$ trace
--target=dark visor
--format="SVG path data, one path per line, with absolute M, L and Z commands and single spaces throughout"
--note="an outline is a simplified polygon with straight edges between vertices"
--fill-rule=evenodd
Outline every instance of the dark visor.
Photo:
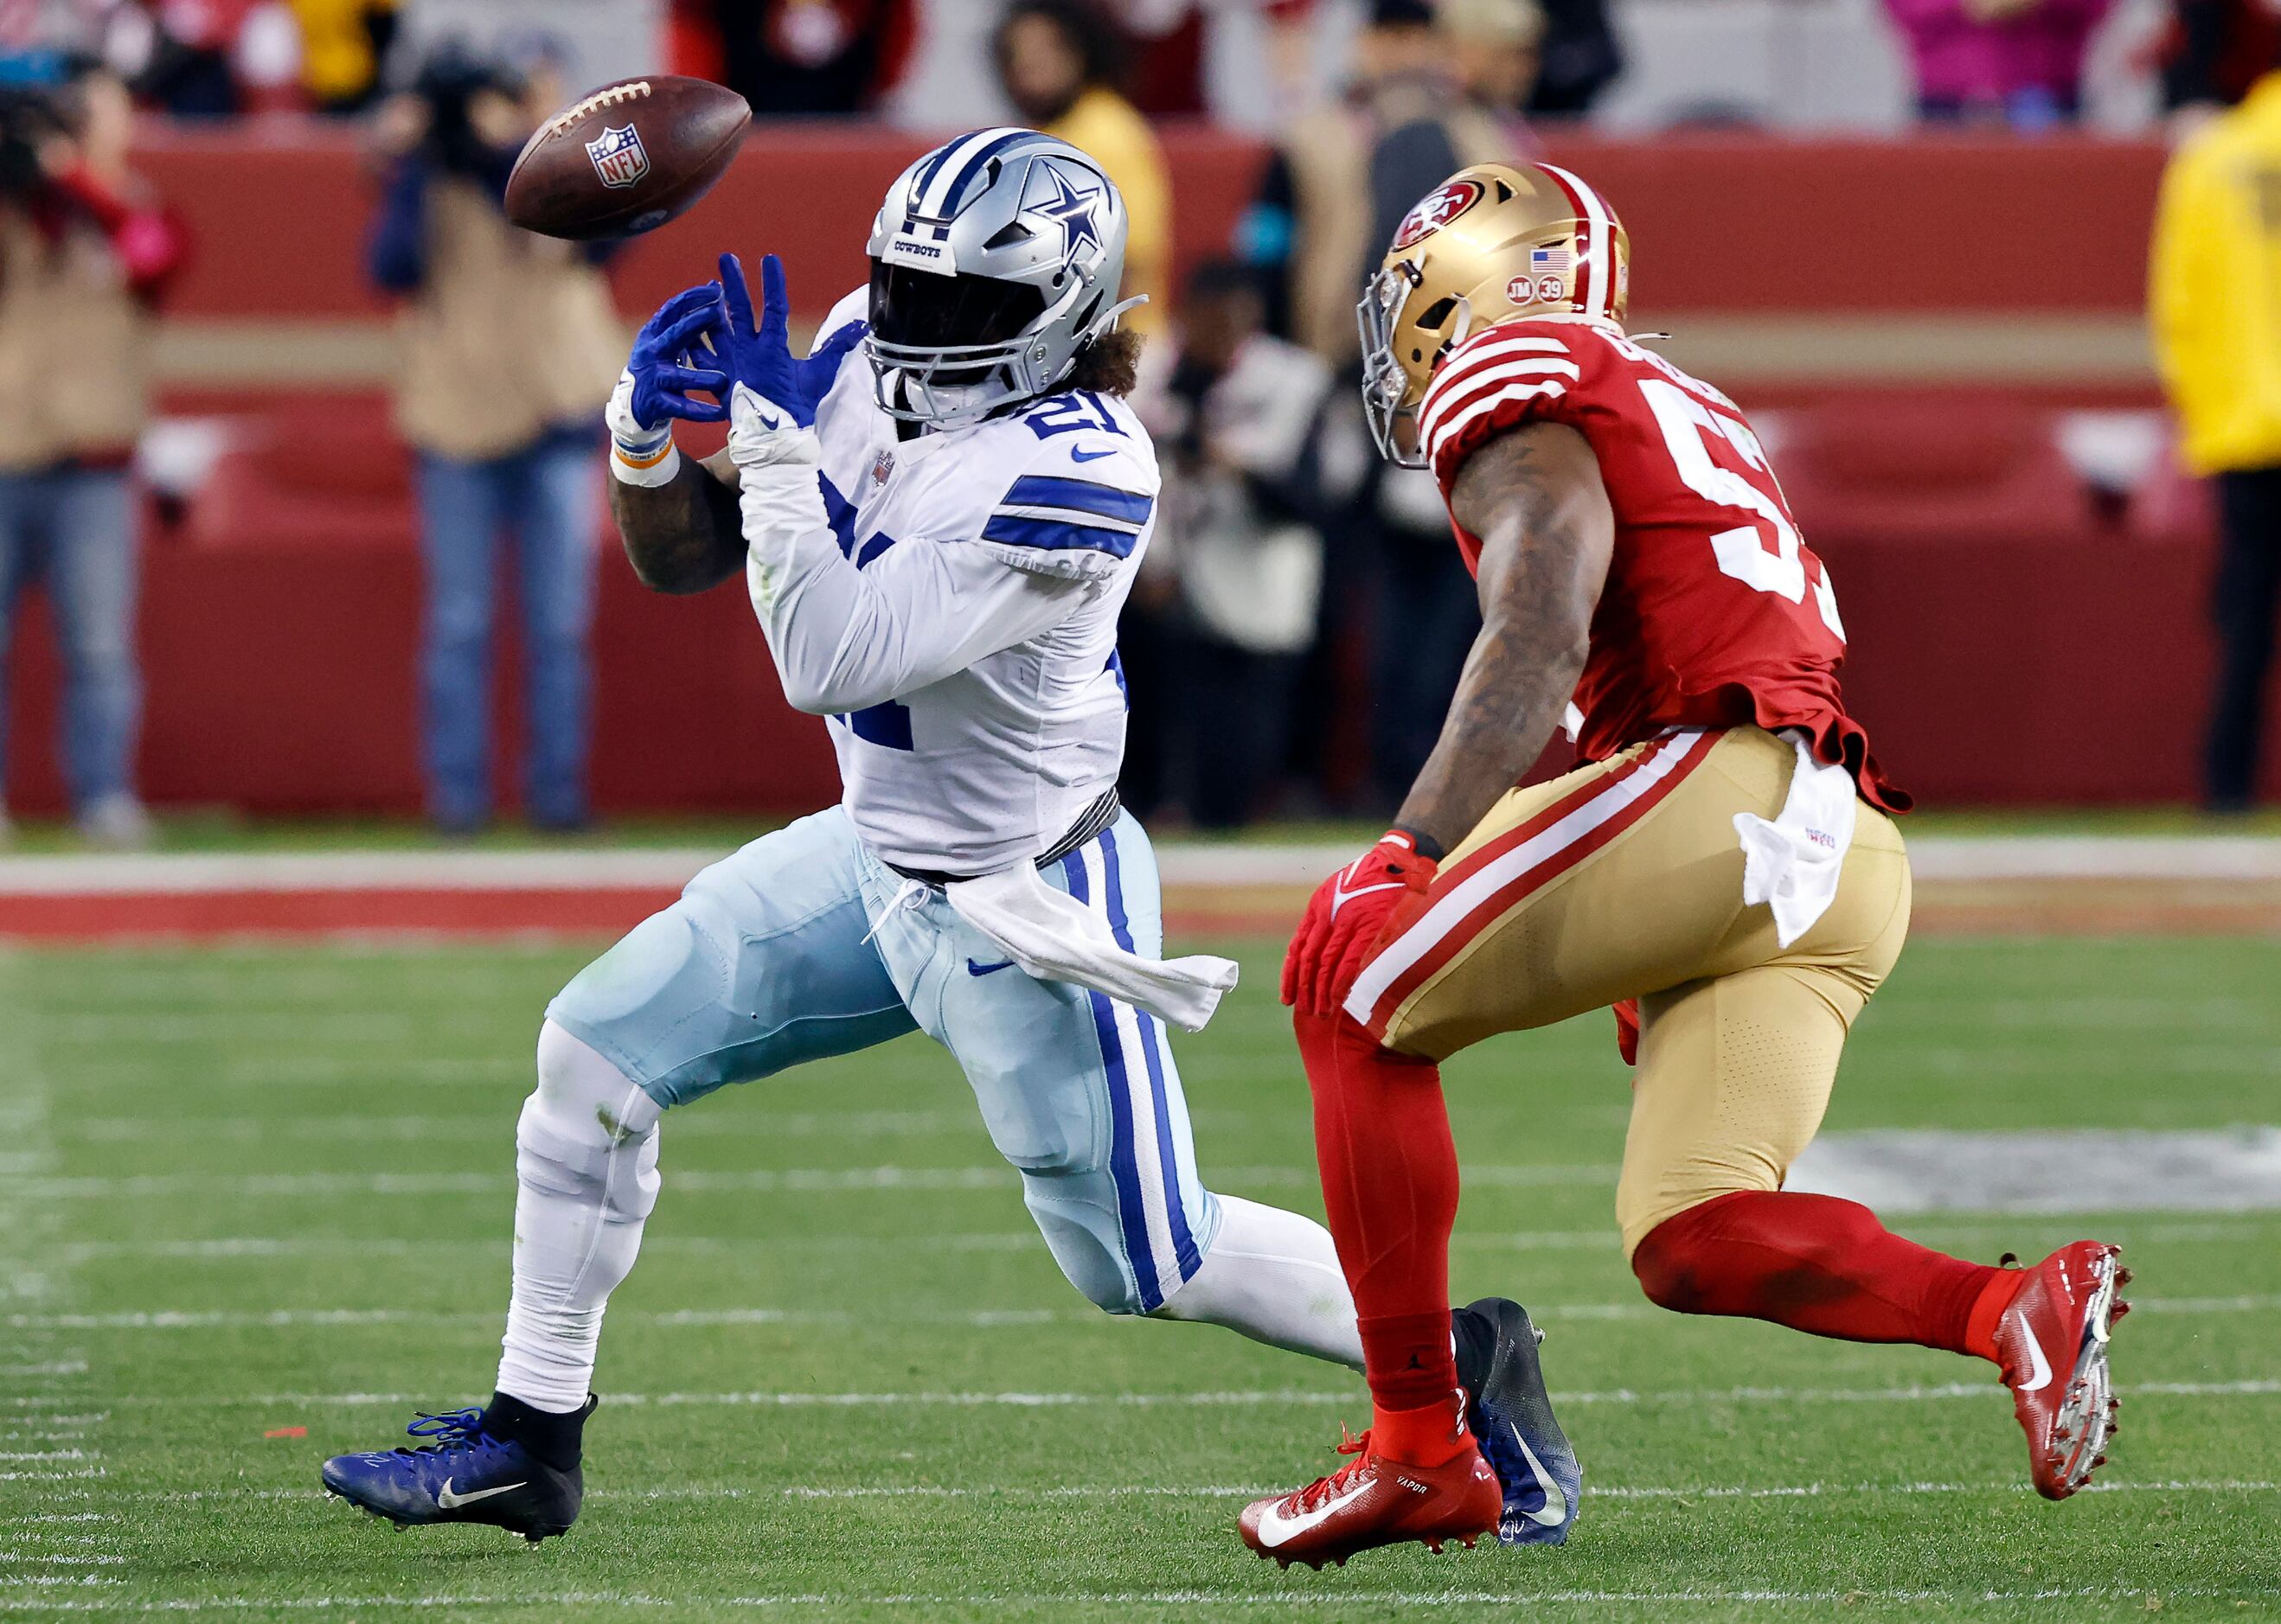
M 1043 292 L 1035 287 L 969 274 L 950 276 L 873 261 L 870 293 L 870 320 L 875 336 L 885 343 L 933 348 L 967 348 L 1003 343 L 1018 335 L 1046 308 Z

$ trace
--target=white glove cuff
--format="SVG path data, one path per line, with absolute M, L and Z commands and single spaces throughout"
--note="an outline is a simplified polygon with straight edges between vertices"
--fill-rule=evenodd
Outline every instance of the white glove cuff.
M 735 386 L 731 397 L 729 448 L 732 459 L 740 469 L 754 469 L 783 465 L 799 465 L 810 470 L 821 464 L 820 443 L 814 428 L 797 426 L 790 413 L 740 382 Z
M 646 428 L 636 419 L 631 404 L 637 382 L 630 370 L 622 372 L 604 414 L 613 446 L 610 464 L 614 473 L 622 483 L 652 489 L 668 483 L 678 472 L 680 461 L 669 423 Z
M 668 430 L 661 450 L 653 450 L 644 460 L 630 455 L 628 446 L 614 439 L 609 464 L 614 477 L 621 482 L 637 488 L 655 489 L 669 484 L 679 473 L 682 460 L 677 447 Z

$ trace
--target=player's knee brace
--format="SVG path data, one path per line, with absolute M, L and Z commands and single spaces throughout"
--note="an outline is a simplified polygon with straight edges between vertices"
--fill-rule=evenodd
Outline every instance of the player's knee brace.
M 525 1102 L 516 1133 L 518 1180 L 538 1191 L 597 1202 L 614 1221 L 640 1222 L 655 1205 L 660 1182 L 657 1172 L 659 1107 L 596 1051 L 550 1021 L 543 1025 L 537 1050 L 538 1087 Z
M 1094 1305 L 1111 1314 L 1137 1315 L 1146 1312 L 1123 1249 L 1115 1193 L 1106 1174 L 1049 1174 L 1024 1170 L 1025 1203 L 1057 1264 L 1070 1282 Z

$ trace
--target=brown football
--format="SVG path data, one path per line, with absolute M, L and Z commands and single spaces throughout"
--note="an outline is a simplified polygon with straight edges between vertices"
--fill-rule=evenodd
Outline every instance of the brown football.
M 706 193 L 732 161 L 751 124 L 750 108 L 739 95 L 710 81 L 682 76 L 656 75 L 618 81 L 592 91 L 551 119 L 534 134 L 518 158 L 507 184 L 505 210 L 515 225 L 546 235 L 573 240 L 628 236 L 652 230 L 687 211 Z

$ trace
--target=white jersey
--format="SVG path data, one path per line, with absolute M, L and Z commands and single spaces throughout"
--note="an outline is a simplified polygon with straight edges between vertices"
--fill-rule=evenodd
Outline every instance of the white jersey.
M 1125 747 L 1126 702 L 1116 643 L 1117 620 L 1153 529 L 1159 475 L 1149 436 L 1123 400 L 1081 391 L 1045 397 L 996 419 L 899 440 L 896 421 L 877 407 L 869 363 L 851 353 L 816 416 L 824 512 L 840 555 L 873 590 L 861 599 L 869 624 L 808 654 L 800 610 L 756 603 L 793 703 L 828 712 L 848 812 L 863 843 L 885 863 L 908 869 L 975 876 L 1038 858 L 1055 845 L 1115 786 Z M 808 599 L 809 619 L 840 612 L 839 598 L 820 591 Z

